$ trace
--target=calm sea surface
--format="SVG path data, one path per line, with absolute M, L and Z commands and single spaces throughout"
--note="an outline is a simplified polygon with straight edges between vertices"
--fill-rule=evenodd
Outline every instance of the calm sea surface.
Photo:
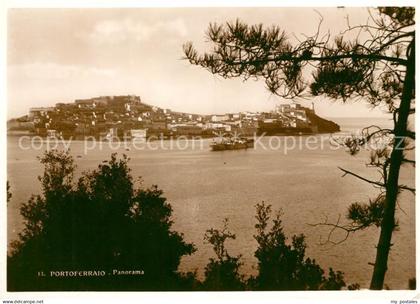
M 317 135 L 318 149 L 305 146 L 305 137 L 294 137 L 297 147 L 285 153 L 285 145 L 291 146 L 293 138 L 279 137 L 264 137 L 255 149 L 217 152 L 209 152 L 209 140 L 205 140 L 202 150 L 199 143 L 190 140 L 183 143 L 189 148 L 177 147 L 169 150 L 170 142 L 164 142 L 163 148 L 157 144 L 151 149 L 138 150 L 122 148 L 115 150 L 104 144 L 84 154 L 84 141 L 73 141 L 70 146 L 78 167 L 76 173 L 96 168 L 99 163 L 108 158 L 112 152 L 125 153 L 131 158 L 130 165 L 133 175 L 143 177 L 145 187 L 157 183 L 173 207 L 174 230 L 184 233 L 186 240 L 195 244 L 198 250 L 195 254 L 182 260 L 181 270 L 197 270 L 200 275 L 212 254 L 211 247 L 203 242 L 203 235 L 207 229 L 221 227 L 223 218 L 229 218 L 230 229 L 238 237 L 227 244 L 231 254 L 242 254 L 244 264 L 241 269 L 244 274 L 254 274 L 256 270 L 256 260 L 253 255 L 257 245 L 253 238 L 255 221 L 255 205 L 262 201 L 272 205 L 274 209 L 282 209 L 284 230 L 288 236 L 302 233 L 306 235 L 307 255 L 317 260 L 326 271 L 330 267 L 344 272 L 346 282 L 359 284 L 367 289 L 373 268 L 367 263 L 374 262 L 379 230 L 373 228 L 353 234 L 341 245 L 322 245 L 328 234 L 329 229 L 308 225 L 324 221 L 327 216 L 330 222 L 336 222 L 340 214 L 344 218 L 347 206 L 353 202 L 365 202 L 377 194 L 377 190 L 362 181 L 349 176 L 343 177 L 337 166 L 351 170 L 372 179 L 378 179 L 377 170 L 366 167 L 368 151 L 352 157 L 342 149 L 331 150 L 327 135 Z M 30 195 L 40 193 L 40 187 L 36 177 L 42 173 L 42 167 L 35 158 L 46 148 L 23 150 L 18 147 L 18 137 L 8 137 L 8 175 L 13 195 L 8 207 L 8 242 L 14 240 L 23 227 L 18 207 L 29 199 Z M 400 197 L 397 214 L 401 228 L 394 234 L 393 243 L 386 280 L 386 284 L 392 289 L 406 289 L 410 278 L 415 276 L 415 222 L 414 195 L 404 192 Z M 352 131 L 371 124 L 390 126 L 389 119 L 333 119 L 341 125 L 343 131 Z M 402 170 L 401 183 L 414 186 L 414 169 L 408 166 Z M 278 149 L 264 149 L 271 143 Z M 334 235 L 336 241 L 343 236 L 338 233 Z

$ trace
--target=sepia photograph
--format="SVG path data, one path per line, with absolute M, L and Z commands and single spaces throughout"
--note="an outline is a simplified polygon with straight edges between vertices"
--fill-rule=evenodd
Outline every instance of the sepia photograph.
M 250 7 L 8 7 L 6 13 L 6 53 L 5 152 L 4 202 L 7 207 L 5 250 L 5 295 L 2 303 L 14 303 L 28 292 L 183 292 L 246 292 L 279 292 L 339 291 L 349 300 L 371 290 L 404 291 L 405 297 L 388 298 L 380 303 L 416 303 L 416 224 L 415 209 L 415 6 L 338 6 L 274 7 L 257 5 Z M 27 303 L 43 303 L 39 295 Z

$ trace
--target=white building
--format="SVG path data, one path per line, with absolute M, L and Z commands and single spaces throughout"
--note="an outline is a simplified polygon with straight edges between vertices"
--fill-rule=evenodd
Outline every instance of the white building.
M 146 138 L 147 131 L 144 129 L 132 129 L 130 130 L 130 134 L 132 138 L 133 139 L 142 139 Z
M 229 120 L 229 116 L 227 115 L 214 115 L 211 117 L 211 121 L 214 122 L 221 122 Z

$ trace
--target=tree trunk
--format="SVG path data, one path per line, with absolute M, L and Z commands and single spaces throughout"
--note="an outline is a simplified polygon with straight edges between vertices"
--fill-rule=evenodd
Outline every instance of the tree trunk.
M 384 280 L 387 269 L 388 256 L 390 251 L 392 234 L 395 227 L 395 210 L 397 198 L 399 191 L 399 175 L 400 169 L 404 155 L 403 154 L 408 118 L 410 110 L 411 101 L 414 96 L 415 82 L 415 43 L 413 38 L 409 46 L 408 53 L 408 61 L 401 100 L 400 106 L 398 112 L 398 117 L 394 129 L 395 140 L 390 160 L 390 165 L 388 179 L 386 186 L 386 194 L 383 217 L 381 227 L 380 235 L 378 243 L 375 264 L 371 282 L 370 289 L 378 290 L 383 289 Z

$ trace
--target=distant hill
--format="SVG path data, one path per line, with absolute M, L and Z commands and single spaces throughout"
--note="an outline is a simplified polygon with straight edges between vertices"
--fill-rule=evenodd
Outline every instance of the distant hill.
M 311 122 L 313 124 L 317 126 L 318 128 L 318 133 L 330 133 L 339 132 L 340 130 L 340 126 L 336 123 L 332 121 L 322 118 L 317 115 L 312 111 L 306 108 L 305 107 L 305 111 L 307 116 Z

